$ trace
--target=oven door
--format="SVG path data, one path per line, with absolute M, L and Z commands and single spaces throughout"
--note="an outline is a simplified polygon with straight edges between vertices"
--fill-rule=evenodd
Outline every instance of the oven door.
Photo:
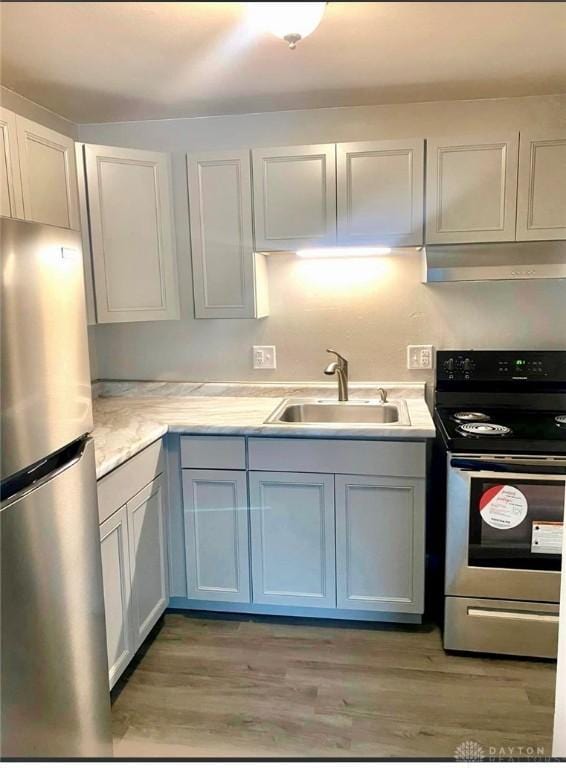
M 561 544 L 566 498 L 566 459 L 547 457 L 505 457 L 448 454 L 446 574 L 446 595 L 552 602 L 558 602 L 560 590 Z

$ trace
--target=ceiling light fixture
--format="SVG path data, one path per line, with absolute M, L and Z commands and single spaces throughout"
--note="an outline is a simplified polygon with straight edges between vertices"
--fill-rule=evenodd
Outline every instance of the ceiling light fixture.
M 384 255 L 391 253 L 391 248 L 384 246 L 358 247 L 349 247 L 330 247 L 301 249 L 296 251 L 297 255 L 303 258 L 321 258 L 344 257 L 364 257 Z
M 256 28 L 269 32 L 287 42 L 290 49 L 295 49 L 297 42 L 311 34 L 321 22 L 327 2 L 251 2 L 247 4 L 250 18 Z

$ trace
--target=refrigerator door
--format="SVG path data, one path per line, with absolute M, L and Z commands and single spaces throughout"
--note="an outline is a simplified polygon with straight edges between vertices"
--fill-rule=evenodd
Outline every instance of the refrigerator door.
M 1 272 L 1 395 L 2 399 L 1 438 L 1 477 L 6 478 L 28 467 L 92 430 L 92 420 L 90 376 L 80 234 L 74 231 L 22 221 L 2 218 L 0 222 Z
M 2 756 L 33 758 L 111 756 L 110 700 L 109 693 L 93 443 L 91 439 L 79 442 L 73 455 L 65 463 L 27 489 L 7 499 L 0 510 L 1 530 L 1 752 Z

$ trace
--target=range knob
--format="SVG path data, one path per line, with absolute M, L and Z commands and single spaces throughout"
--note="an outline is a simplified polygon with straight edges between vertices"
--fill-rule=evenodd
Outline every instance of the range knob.
M 473 362 L 470 358 L 466 358 L 463 360 L 462 367 L 463 371 L 468 372 L 469 372 L 474 369 L 473 368 Z
M 453 372 L 455 367 L 455 363 L 453 358 L 450 358 L 444 361 L 444 367 L 445 371 L 449 372 Z

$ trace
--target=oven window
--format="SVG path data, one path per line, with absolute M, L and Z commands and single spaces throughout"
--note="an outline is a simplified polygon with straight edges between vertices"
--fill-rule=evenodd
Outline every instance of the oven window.
M 488 567 L 559 571 L 561 566 L 561 547 L 565 501 L 565 481 L 514 479 L 472 477 L 471 482 L 469 521 L 469 565 Z

